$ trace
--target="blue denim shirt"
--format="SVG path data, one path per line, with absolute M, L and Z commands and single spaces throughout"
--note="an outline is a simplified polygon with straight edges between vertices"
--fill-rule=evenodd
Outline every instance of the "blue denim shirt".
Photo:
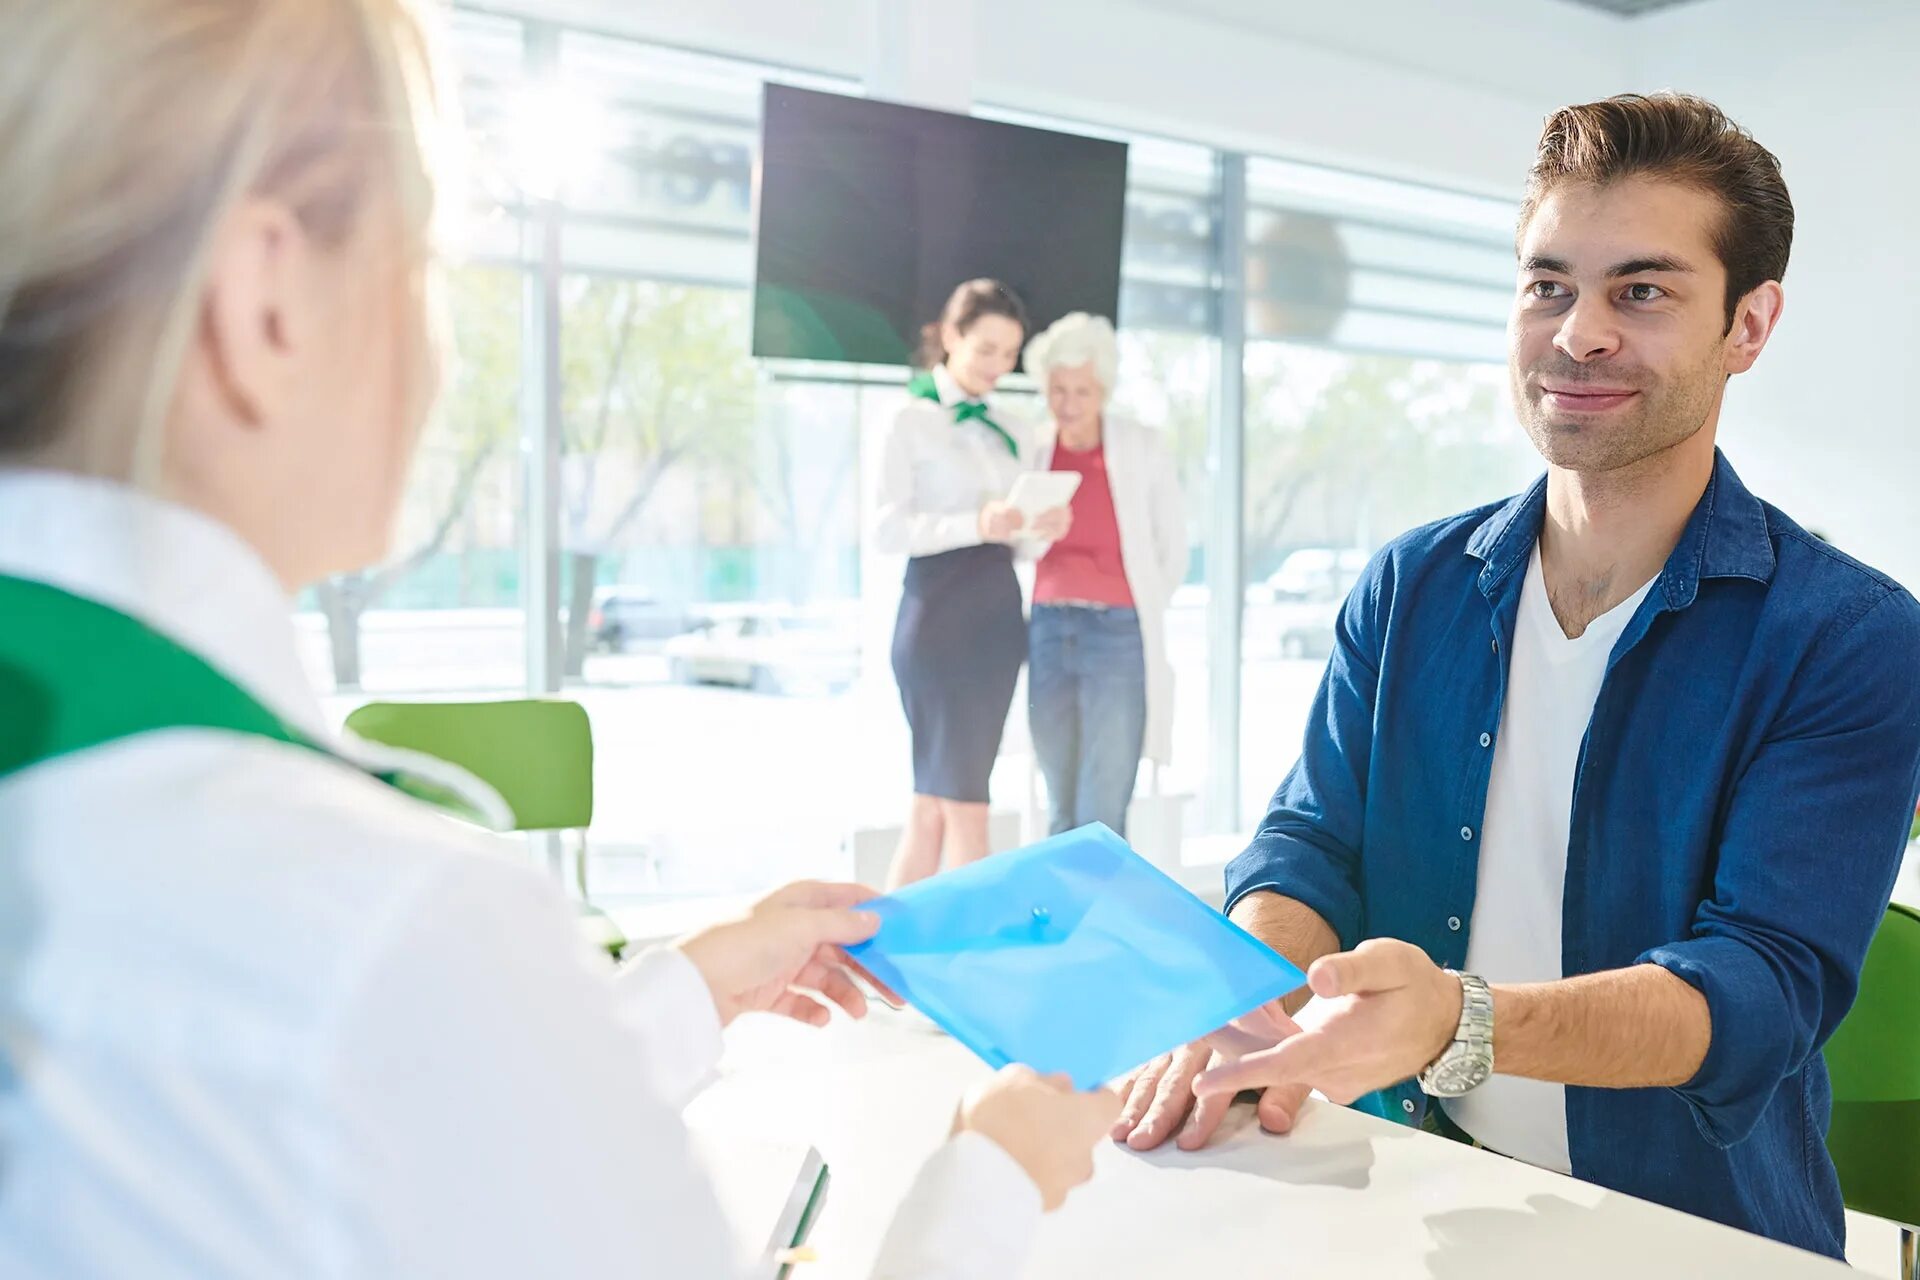
M 1676 1089 L 1566 1089 L 1572 1172 L 1589 1181 L 1836 1257 L 1845 1233 L 1838 1180 L 1824 1144 L 1831 1097 L 1820 1049 L 1853 1001 L 1865 952 L 1887 904 L 1920 785 L 1920 605 L 1899 585 L 1818 540 L 1746 489 L 1722 456 L 1675 549 L 1614 648 L 1577 765 L 1563 900 L 1563 973 L 1576 975 L 1652 962 L 1701 990 L 1711 1011 L 1711 1045 L 1697 1076 Z M 1371 936 L 1410 940 L 1448 968 L 1464 964 L 1475 898 L 1478 846 L 1519 598 L 1545 506 L 1545 478 L 1519 498 L 1411 531 L 1376 554 L 1343 608 L 1298 763 L 1279 787 L 1256 837 L 1227 870 L 1228 907 L 1248 893 L 1270 889 L 1312 906 L 1350 947 Z M 1426 1099 L 1410 1081 L 1389 1091 L 1390 1110 L 1410 1121 L 1422 1116 Z

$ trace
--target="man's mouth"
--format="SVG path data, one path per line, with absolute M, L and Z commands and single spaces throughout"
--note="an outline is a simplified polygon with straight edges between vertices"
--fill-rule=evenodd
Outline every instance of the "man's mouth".
M 1542 386 L 1542 395 L 1548 406 L 1564 412 L 1581 413 L 1604 412 L 1624 405 L 1639 393 L 1635 388 L 1594 386 L 1582 384 L 1574 386 Z

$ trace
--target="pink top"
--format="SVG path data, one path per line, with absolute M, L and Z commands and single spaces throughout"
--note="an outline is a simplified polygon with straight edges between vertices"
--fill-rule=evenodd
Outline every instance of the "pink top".
M 1081 453 L 1056 445 L 1051 470 L 1080 473 L 1082 480 L 1071 502 L 1072 520 L 1070 531 L 1041 558 L 1036 569 L 1034 603 L 1090 603 L 1129 608 L 1135 604 L 1125 573 L 1118 527 L 1102 444 Z

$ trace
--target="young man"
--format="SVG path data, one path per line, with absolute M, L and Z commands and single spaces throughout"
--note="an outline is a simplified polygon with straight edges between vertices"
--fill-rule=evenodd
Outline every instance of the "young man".
M 1897 584 L 1828 547 L 1746 490 L 1714 443 L 1727 378 L 1753 367 L 1780 317 L 1793 214 L 1776 159 L 1706 101 L 1668 94 L 1621 97 L 1560 111 L 1546 124 L 1521 213 L 1510 358 L 1515 404 L 1548 474 L 1522 497 L 1412 531 L 1378 554 L 1345 606 L 1299 762 L 1280 787 L 1256 838 L 1226 875 L 1232 917 L 1306 969 L 1312 997 L 1294 1024 L 1278 1011 L 1141 1071 L 1115 1135 L 1138 1147 L 1204 1144 L 1237 1089 L 1259 1086 L 1265 1127 L 1283 1133 L 1310 1086 L 1341 1102 L 1381 1088 L 1391 1113 L 1539 1165 L 1834 1256 L 1843 1254 L 1841 1193 L 1822 1140 L 1831 1099 L 1819 1049 L 1852 1003 L 1864 954 L 1886 906 L 1920 779 L 1920 605 Z

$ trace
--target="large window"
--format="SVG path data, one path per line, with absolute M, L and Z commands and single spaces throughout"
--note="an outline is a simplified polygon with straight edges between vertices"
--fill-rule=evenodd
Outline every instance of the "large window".
M 562 555 L 564 683 L 592 714 L 598 746 L 596 847 L 605 890 L 681 895 L 751 891 L 795 876 L 840 874 L 869 770 L 830 767 L 859 758 L 870 735 L 860 734 L 860 393 L 852 381 L 802 381 L 749 359 L 751 178 L 763 81 L 796 77 L 765 68 L 564 31 L 557 42 L 558 82 L 578 98 L 598 145 L 564 195 L 559 300 L 562 393 L 557 534 Z M 803 77 L 802 82 L 851 92 L 855 86 Z
M 910 781 L 906 733 L 887 659 L 901 567 L 864 540 L 875 441 L 902 401 L 901 370 L 750 360 L 751 190 L 762 86 L 768 79 L 857 93 L 846 81 L 459 10 L 454 25 L 476 179 L 463 194 L 466 253 L 449 275 L 457 353 L 450 394 L 427 432 L 391 563 L 310 592 L 302 615 L 307 659 L 338 717 L 368 698 L 560 693 L 588 707 L 598 743 L 591 887 L 614 901 L 756 891 L 787 878 L 854 872 L 852 835 L 900 822 Z M 1237 804 L 1173 804 L 1149 839 L 1242 831 L 1292 760 L 1329 640 L 1331 613 L 1365 555 L 1408 526 L 1513 491 L 1535 465 L 1506 408 L 1500 344 L 1512 268 L 1507 205 L 1289 162 L 1232 157 L 1198 146 L 995 110 L 996 117 L 1123 137 L 1131 144 L 1115 405 L 1168 435 L 1189 505 L 1192 554 L 1166 626 L 1176 682 L 1173 767 L 1142 773 L 1141 792 L 1197 799 L 1236 781 Z M 1039 800 L 1019 703 L 994 783 L 996 807 L 1019 812 Z M 1215 597 L 1239 559 L 1244 625 Z M 1223 323 L 1222 301 L 1245 292 L 1245 327 Z M 1222 241 L 1227 227 L 1245 227 L 1241 254 Z M 1237 686 L 1241 733 L 1226 726 Z
M 1177 463 L 1188 516 L 1189 568 L 1171 601 L 1165 622 L 1168 659 L 1173 669 L 1173 760 L 1163 775 L 1144 768 L 1138 789 L 1143 795 L 1155 787 L 1176 799 L 1177 811 L 1162 815 L 1160 824 L 1130 831 L 1136 841 L 1182 838 L 1202 830 L 1201 796 L 1214 749 L 1207 726 L 1211 693 L 1207 655 L 1207 549 L 1214 480 L 1208 465 L 1219 351 L 1214 335 L 1215 262 L 1218 227 L 1217 165 L 1209 149 L 1160 140 L 1131 139 L 1120 329 L 1121 371 L 1113 403 L 1137 419 L 1165 433 Z M 1179 857 L 1178 848 L 1145 849 L 1166 861 Z
M 299 620 L 305 659 L 320 688 L 334 690 L 333 704 L 338 717 L 371 696 L 490 694 L 523 688 L 526 625 L 519 589 L 521 493 L 518 454 L 518 407 L 520 391 L 520 282 L 513 271 L 467 266 L 449 273 L 448 292 L 454 318 L 453 378 L 416 454 L 391 559 L 380 567 L 330 580 L 307 594 Z
M 1208 598 L 1205 583 L 1214 479 L 1208 462 L 1219 354 L 1217 329 L 1219 200 L 1217 155 L 1206 147 L 996 108 L 977 113 L 1008 121 L 1111 137 L 1129 143 L 1119 327 L 1120 369 L 1111 407 L 1163 433 L 1175 458 L 1188 513 L 1189 564 L 1166 617 L 1167 655 L 1173 667 L 1173 760 L 1163 772 L 1143 762 L 1135 797 L 1159 796 L 1167 801 L 1128 833 L 1148 855 L 1170 862 L 1180 858 L 1179 840 L 1203 830 L 1200 798 L 1213 750 L 1208 727 L 1210 688 L 1207 646 Z M 1030 757 L 1023 756 L 1025 709 L 1016 705 L 1012 737 L 1017 766 L 996 772 L 996 797 L 1032 788 L 1037 797 L 1045 792 Z
M 521 589 L 523 474 L 520 459 L 522 398 L 526 390 L 522 274 L 513 261 L 478 253 L 461 259 L 446 276 L 453 349 L 451 380 L 416 456 L 391 558 L 384 566 L 325 582 L 302 598 L 299 619 L 305 663 L 336 720 L 369 698 L 495 696 L 524 689 L 527 619 Z M 518 22 L 462 13 L 454 19 L 469 120 L 476 137 L 483 180 L 454 195 L 476 250 L 511 234 L 498 198 L 504 106 L 523 65 L 523 32 Z
M 1505 204 L 1292 163 L 1258 160 L 1249 164 L 1244 450 L 1241 808 L 1246 823 L 1257 821 L 1273 789 L 1298 756 L 1302 730 L 1333 640 L 1334 616 L 1367 559 L 1386 541 L 1414 526 L 1511 493 L 1528 482 L 1538 463 L 1509 412 L 1502 359 L 1505 317 L 1512 286 L 1511 209 Z

